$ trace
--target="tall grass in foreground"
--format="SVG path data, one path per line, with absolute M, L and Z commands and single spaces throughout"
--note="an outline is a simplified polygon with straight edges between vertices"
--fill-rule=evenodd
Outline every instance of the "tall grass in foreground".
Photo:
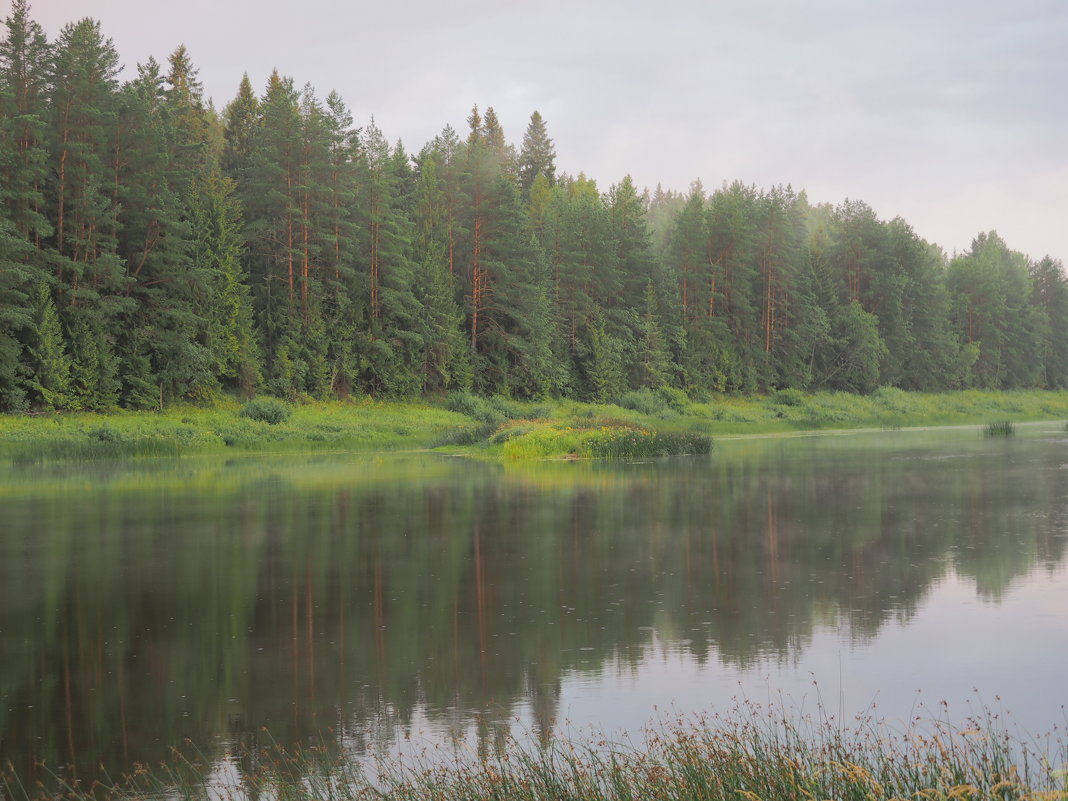
M 898 799 L 1068 799 L 1068 751 L 1061 735 L 1026 741 L 1008 734 L 994 714 L 986 714 L 959 727 L 944 721 L 916 723 L 905 732 L 865 716 L 845 727 L 835 720 L 797 724 L 787 715 L 750 707 L 731 716 L 672 720 L 646 730 L 638 743 L 601 741 L 578 744 L 566 740 L 524 747 L 512 740 L 494 755 L 469 758 L 431 754 L 417 760 L 379 763 L 377 775 L 366 775 L 351 758 L 327 755 L 327 749 L 284 749 L 275 745 L 228 754 L 229 764 L 243 769 L 208 774 L 215 766 L 196 750 L 176 751 L 172 764 L 153 769 L 141 765 L 120 781 L 84 788 L 67 781 L 53 794 L 75 801 L 92 798 L 340 799 L 391 799 L 395 801 L 479 801 L 498 798 L 519 801 L 615 801 L 705 799 L 712 801 L 796 801 L 800 799 L 851 799 L 871 801 Z M 28 801 L 48 795 L 40 786 L 28 787 L 9 772 L 3 773 L 0 789 L 9 801 Z

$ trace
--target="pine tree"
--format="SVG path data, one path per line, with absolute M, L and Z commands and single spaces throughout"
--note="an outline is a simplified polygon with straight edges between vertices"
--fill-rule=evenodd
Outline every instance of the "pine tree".
M 407 159 L 402 150 L 392 152 L 382 133 L 372 121 L 361 137 L 361 154 L 363 173 L 359 205 L 366 211 L 364 228 L 369 332 L 364 354 L 366 368 L 364 380 L 372 393 L 396 396 L 412 395 L 421 385 L 423 342 L 419 332 L 420 304 L 413 290 L 416 267 L 412 258 L 414 233 L 402 190 L 409 177 Z
M 291 80 L 273 71 L 252 130 L 244 175 L 237 173 L 240 200 L 244 211 L 246 245 L 249 265 L 248 273 L 254 292 L 254 306 L 257 325 L 263 342 L 266 373 L 275 391 L 291 397 L 303 392 L 309 367 L 300 357 L 300 309 L 298 284 L 301 264 L 300 235 L 299 171 L 303 144 L 299 97 Z M 296 386 L 281 386 L 290 379 L 298 382 Z M 277 366 L 274 361 L 284 353 L 285 357 Z M 240 139 L 236 132 L 232 139 Z
M 24 348 L 23 344 L 32 330 L 34 323 L 29 304 L 31 286 L 35 276 L 24 264 L 25 257 L 33 249 L 31 243 L 17 235 L 14 224 L 0 215 L 0 412 L 22 410 L 27 402 L 26 388 L 29 376 L 22 362 Z
M 359 382 L 358 329 L 365 326 L 365 309 L 361 302 L 363 279 L 358 270 L 360 263 L 359 251 L 362 222 L 358 205 L 358 138 L 351 114 L 338 94 L 333 92 L 327 96 L 323 119 L 326 129 L 327 162 L 326 171 L 321 180 L 326 190 L 321 211 L 323 217 L 318 226 L 320 261 L 318 274 L 321 285 L 322 317 L 329 334 L 326 338 L 326 356 L 330 377 L 330 389 L 336 396 L 346 397 Z
M 117 90 L 118 56 L 110 39 L 104 39 L 98 22 L 88 19 L 64 26 L 56 45 L 50 80 L 55 143 L 52 164 L 56 176 L 53 208 L 56 249 L 61 259 L 57 275 L 63 305 L 87 304 L 108 315 L 107 298 L 121 293 L 122 262 L 116 253 L 118 197 L 111 168 L 117 119 Z
M 7 35 L 0 43 L 0 179 L 0 199 L 18 235 L 32 242 L 38 250 L 42 247 L 42 240 L 51 236 L 53 229 L 44 212 L 44 189 L 48 174 L 48 154 L 46 141 L 48 69 L 51 51 L 41 26 L 29 18 L 29 3 L 24 0 L 14 0 L 11 15 L 6 19 Z
M 757 270 L 760 260 L 757 228 L 760 212 L 760 198 L 755 190 L 737 182 L 714 193 L 708 202 L 708 235 L 706 259 L 709 266 L 708 285 L 716 287 L 709 301 L 714 304 L 715 316 L 724 321 L 729 332 L 730 351 L 736 354 L 741 370 L 739 379 L 730 389 L 750 391 L 756 388 L 756 365 L 762 361 L 763 339 L 757 302 L 761 296 L 757 287 Z
M 471 386 L 470 366 L 462 332 L 463 314 L 455 299 L 454 275 L 449 271 L 450 255 L 454 249 L 453 222 L 456 211 L 450 207 L 448 165 L 451 155 L 447 144 L 439 138 L 423 148 L 417 160 L 418 179 L 414 210 L 417 234 L 415 245 L 415 257 L 420 266 L 417 293 L 422 309 L 423 367 L 422 388 L 424 392 Z
M 124 293 L 128 302 L 119 313 L 125 335 L 118 343 L 119 375 L 130 377 L 131 383 L 122 388 L 123 397 L 142 394 L 133 386 L 149 381 L 161 384 L 160 394 L 164 402 L 181 397 L 208 398 L 219 384 L 211 369 L 211 356 L 202 343 L 207 322 L 197 301 L 212 280 L 212 266 L 192 259 L 189 221 L 190 183 L 199 179 L 200 163 L 190 162 L 179 175 L 171 170 L 173 155 L 169 147 L 183 136 L 177 128 L 174 105 L 162 86 L 164 81 L 157 64 L 153 60 L 139 68 L 139 78 L 123 87 L 114 169 L 120 197 L 118 247 L 126 268 Z M 139 356 L 147 356 L 151 373 L 142 374 Z M 170 186 L 172 178 L 183 186 L 184 198 Z

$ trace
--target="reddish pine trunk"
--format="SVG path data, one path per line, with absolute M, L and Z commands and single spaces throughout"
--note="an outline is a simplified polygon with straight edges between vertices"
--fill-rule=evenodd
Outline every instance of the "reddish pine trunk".
M 294 276 L 293 253 L 293 219 L 292 184 L 292 169 L 291 165 L 287 165 L 287 192 L 286 196 L 287 204 L 287 252 L 288 286 L 289 297 L 292 302 L 294 296 Z

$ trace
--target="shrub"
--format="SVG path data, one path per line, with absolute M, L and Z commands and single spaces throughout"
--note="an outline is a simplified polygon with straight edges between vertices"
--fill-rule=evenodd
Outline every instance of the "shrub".
M 109 425 L 105 423 L 87 430 L 86 433 L 89 438 L 98 442 L 111 443 L 119 442 L 123 439 L 120 433 Z
M 498 395 L 488 397 L 485 402 L 489 408 L 493 410 L 506 420 L 511 419 L 518 419 L 525 416 L 524 410 L 520 404 Z
M 775 391 L 769 399 L 772 404 L 783 406 L 799 407 L 805 405 L 805 396 L 802 391 L 794 388 L 788 388 Z
M 616 405 L 647 415 L 667 419 L 691 412 L 691 403 L 685 392 L 677 388 L 666 386 L 662 386 L 655 389 L 643 388 L 625 393 L 616 401 Z
M 446 446 L 465 446 L 474 445 L 485 440 L 496 430 L 496 426 L 482 424 L 463 426 L 446 430 L 430 443 L 431 448 Z
M 660 416 L 666 408 L 662 400 L 646 387 L 641 389 L 629 391 L 622 395 L 616 402 L 617 406 L 651 416 Z
M 679 414 L 687 414 L 691 408 L 691 403 L 685 392 L 677 388 L 665 385 L 657 388 L 654 392 L 655 396 L 660 399 L 663 404 L 673 411 Z
M 275 398 L 267 397 L 255 397 L 246 402 L 239 412 L 239 416 L 273 425 L 285 422 L 291 415 L 293 409 L 285 403 Z
M 462 391 L 455 391 L 448 394 L 445 405 L 448 410 L 467 416 L 484 423 L 495 427 L 505 420 L 505 416 L 484 399 L 474 394 Z

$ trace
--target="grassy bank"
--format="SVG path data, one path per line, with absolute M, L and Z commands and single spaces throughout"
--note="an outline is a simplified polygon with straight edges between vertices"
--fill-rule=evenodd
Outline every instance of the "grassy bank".
M 716 437 L 798 433 L 824 430 L 885 429 L 956 425 L 997 426 L 1000 434 L 1011 432 L 1012 422 L 1068 419 L 1068 392 L 966 392 L 931 394 L 910 393 L 887 387 L 867 396 L 838 393 L 806 394 L 789 389 L 763 396 L 738 397 L 726 396 L 695 403 L 676 390 L 627 392 L 614 404 L 558 403 L 548 407 L 496 406 L 490 401 L 453 402 L 451 406 L 473 420 L 457 439 L 469 454 L 502 459 L 637 457 L 707 452 Z
M 118 412 L 110 414 L 55 414 L 32 417 L 0 415 L 0 458 L 14 463 L 65 460 L 91 461 L 133 457 L 174 456 L 219 452 L 373 451 L 423 447 L 444 433 L 465 425 L 465 418 L 440 406 L 421 403 L 382 403 L 366 402 L 283 405 L 285 413 L 280 420 L 247 414 L 247 405 L 234 402 L 219 404 L 210 408 L 174 407 L 163 412 Z
M 571 401 L 528 403 L 456 393 L 435 402 L 347 402 L 288 405 L 262 398 L 245 405 L 234 401 L 207 408 L 175 407 L 162 412 L 129 412 L 0 417 L 0 459 L 8 461 L 99 460 L 144 456 L 176 456 L 210 452 L 369 451 L 432 447 L 492 459 L 598 458 L 659 456 L 686 453 L 707 454 L 715 437 L 842 429 L 891 429 L 926 426 L 1007 424 L 1035 420 L 1068 419 L 1068 392 L 964 392 L 920 395 L 886 387 L 866 396 L 835 393 L 806 394 L 787 389 L 764 396 L 718 398 L 696 403 L 677 390 L 627 392 L 614 404 L 588 404 Z
M 138 798 L 314 799 L 416 801 L 653 801 L 699 800 L 716 801 L 797 801 L 801 799 L 852 799 L 874 801 L 897 799 L 1045 799 L 1068 799 L 1068 751 L 1062 737 L 1047 735 L 1040 740 L 1009 735 L 992 712 L 958 727 L 944 721 L 916 722 L 904 732 L 867 717 L 845 724 L 832 719 L 797 723 L 784 713 L 749 706 L 724 717 L 680 720 L 659 724 L 645 731 L 638 741 L 559 741 L 522 745 L 510 739 L 480 756 L 445 749 L 411 760 L 391 759 L 361 768 L 360 763 L 333 744 L 289 750 L 275 744 L 229 747 L 209 756 L 190 745 L 174 750 L 170 763 L 137 766 L 116 781 L 105 777 L 86 784 L 48 771 L 34 783 L 19 778 L 9 766 L 0 772 L 0 795 L 11 801 L 61 797 L 71 800 Z

